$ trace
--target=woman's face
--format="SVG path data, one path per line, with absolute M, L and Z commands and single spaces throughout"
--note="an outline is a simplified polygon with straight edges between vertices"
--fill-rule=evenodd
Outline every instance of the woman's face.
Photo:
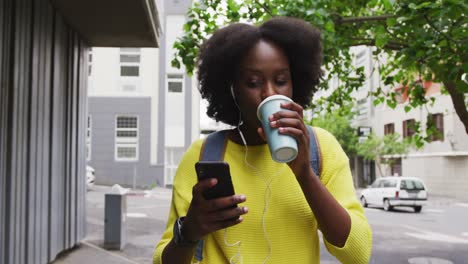
M 242 113 L 242 117 L 244 121 L 251 129 L 259 127 L 261 124 L 256 115 L 257 107 L 265 98 L 277 94 L 286 96 L 292 98 L 293 89 L 288 59 L 285 53 L 276 45 L 268 41 L 261 40 L 253 46 L 241 60 L 238 78 L 234 88 L 237 101 Z

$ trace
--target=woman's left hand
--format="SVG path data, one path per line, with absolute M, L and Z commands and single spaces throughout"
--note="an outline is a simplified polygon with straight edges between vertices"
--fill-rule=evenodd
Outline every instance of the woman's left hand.
M 298 148 L 298 153 L 297 158 L 288 163 L 288 164 L 296 176 L 296 178 L 308 177 L 310 173 L 310 163 L 309 142 L 310 142 L 308 130 L 303 120 L 303 107 L 294 102 L 281 103 L 281 107 L 289 110 L 282 110 L 269 117 L 271 128 L 278 128 L 280 134 L 284 134 L 292 136 L 297 140 Z M 261 136 L 265 139 L 263 128 L 259 128 L 258 131 Z

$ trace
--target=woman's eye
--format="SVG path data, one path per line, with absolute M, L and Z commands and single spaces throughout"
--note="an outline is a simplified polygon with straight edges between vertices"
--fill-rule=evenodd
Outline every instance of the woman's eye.
M 278 80 L 277 79 L 276 84 L 282 86 L 287 84 L 287 80 Z
M 255 88 L 261 85 L 261 82 L 259 81 L 249 81 L 247 84 L 248 87 L 251 88 Z

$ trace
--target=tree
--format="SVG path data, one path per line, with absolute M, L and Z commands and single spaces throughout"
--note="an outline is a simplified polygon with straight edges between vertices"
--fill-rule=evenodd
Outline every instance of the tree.
M 411 142 L 407 140 L 400 140 L 400 135 L 396 133 L 386 135 L 382 137 L 379 137 L 372 133 L 367 140 L 362 143 L 358 145 L 357 150 L 358 155 L 362 156 L 365 160 L 374 160 L 381 176 L 385 175 L 382 170 L 381 164 L 385 164 L 390 167 L 403 155 L 407 154 L 409 149 L 411 145 Z
M 422 0 L 302 0 L 247 0 L 243 1 L 227 0 L 202 0 L 193 5 L 188 14 L 188 20 L 184 27 L 185 34 L 175 43 L 176 57 L 173 61 L 174 67 L 179 67 L 183 62 L 188 73 L 192 73 L 199 46 L 205 38 L 217 28 L 230 22 L 243 21 L 257 23 L 274 16 L 291 16 L 304 19 L 321 30 L 324 53 L 324 67 L 329 76 L 337 76 L 341 84 L 324 100 L 320 101 L 329 112 L 335 105 L 342 106 L 352 100 L 352 92 L 361 87 L 365 79 L 363 68 L 353 68 L 352 63 L 353 56 L 350 52 L 350 47 L 364 45 L 376 47 L 372 55 L 376 61 L 385 60 L 378 69 L 381 77 L 381 86 L 369 94 L 373 99 L 375 104 L 385 103 L 394 109 L 397 104 L 395 91 L 386 87 L 404 86 L 411 102 L 405 107 L 406 111 L 434 103 L 436 98 L 426 98 L 423 80 L 443 83 L 445 90 L 450 96 L 457 114 L 468 133 L 468 112 L 465 98 L 468 92 L 468 81 L 466 75 L 468 68 L 467 2 L 462 0 L 438 0 L 434 1 Z M 323 82 L 320 88 L 327 89 L 327 83 Z M 427 135 L 421 139 L 429 140 L 430 135 Z
M 324 129 L 328 131 L 335 136 L 345 152 L 349 158 L 353 157 L 357 154 L 357 150 L 358 138 L 357 134 L 356 129 L 351 126 L 351 121 L 354 116 L 354 112 L 352 112 L 352 106 L 348 105 L 347 107 L 335 109 L 330 112 L 323 112 L 319 115 L 311 119 L 306 121 L 307 124 L 313 125 Z

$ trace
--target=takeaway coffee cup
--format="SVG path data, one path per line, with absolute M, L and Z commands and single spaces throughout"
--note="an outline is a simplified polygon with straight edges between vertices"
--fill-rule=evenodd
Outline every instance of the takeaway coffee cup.
M 281 95 L 275 95 L 268 97 L 261 102 L 257 109 L 257 116 L 261 122 L 265 133 L 272 158 L 277 162 L 283 163 L 288 162 L 295 159 L 297 155 L 298 151 L 297 142 L 295 138 L 291 136 L 279 133 L 278 128 L 272 128 L 270 125 L 269 116 L 281 110 L 286 110 L 281 108 L 280 104 L 284 102 L 292 102 L 291 98 Z

